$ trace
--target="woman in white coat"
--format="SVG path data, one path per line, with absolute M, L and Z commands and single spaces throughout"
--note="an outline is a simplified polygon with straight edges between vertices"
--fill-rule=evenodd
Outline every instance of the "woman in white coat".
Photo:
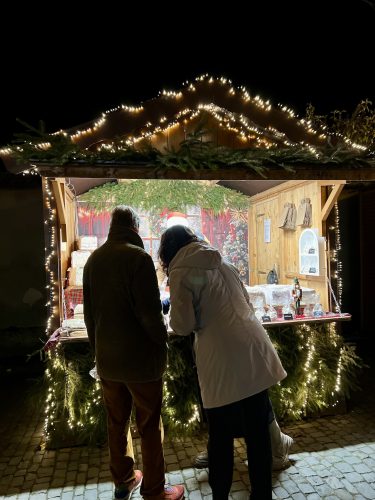
M 209 481 L 213 494 L 213 500 L 227 500 L 232 483 L 233 465 L 233 437 L 244 436 L 247 446 L 248 464 L 252 500 L 272 500 L 272 453 L 268 426 L 269 418 L 269 401 L 267 389 L 286 377 L 286 373 L 266 332 L 255 316 L 254 312 L 236 269 L 222 258 L 219 252 L 198 239 L 190 229 L 184 226 L 173 226 L 162 234 L 158 257 L 169 278 L 171 304 L 170 325 L 176 334 L 189 335 L 193 330 L 196 334 L 194 346 L 198 376 L 203 403 L 207 415 L 209 430 Z

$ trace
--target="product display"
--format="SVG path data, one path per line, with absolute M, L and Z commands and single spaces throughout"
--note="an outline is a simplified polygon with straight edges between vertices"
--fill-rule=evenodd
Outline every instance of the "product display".
M 96 236 L 80 236 L 78 240 L 78 246 L 79 250 L 94 250 L 99 247 L 98 246 L 98 240 Z
M 83 268 L 91 254 L 91 252 L 86 250 L 76 250 L 78 251 L 73 251 L 71 254 L 71 267 L 75 268 L 77 267 L 81 267 Z

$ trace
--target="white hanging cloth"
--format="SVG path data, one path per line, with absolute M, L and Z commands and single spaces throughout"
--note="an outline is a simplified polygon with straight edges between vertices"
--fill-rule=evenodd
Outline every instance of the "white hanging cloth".
M 286 230 L 295 230 L 296 228 L 296 224 L 297 214 L 296 207 L 294 203 L 285 203 L 284 206 L 282 214 L 280 218 L 280 219 L 278 227 L 283 229 Z
M 301 200 L 298 210 L 297 221 L 297 225 L 299 226 L 306 227 L 310 227 L 312 222 L 312 207 L 310 198 L 305 198 Z

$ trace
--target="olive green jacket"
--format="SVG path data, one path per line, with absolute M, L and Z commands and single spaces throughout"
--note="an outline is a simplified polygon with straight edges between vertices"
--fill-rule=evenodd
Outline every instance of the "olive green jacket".
M 83 276 L 84 316 L 90 343 L 95 352 L 97 369 L 99 376 L 108 380 L 130 382 L 142 382 L 158 380 L 162 376 L 166 366 L 167 348 L 167 334 L 163 319 L 159 292 L 154 264 L 149 254 L 144 250 L 142 240 L 134 230 L 116 227 L 111 229 L 107 242 L 92 253 L 85 266 Z

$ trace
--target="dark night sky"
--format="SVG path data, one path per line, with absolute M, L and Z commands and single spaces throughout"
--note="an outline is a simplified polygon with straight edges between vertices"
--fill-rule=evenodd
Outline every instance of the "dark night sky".
M 375 101 L 375 2 L 371 0 L 345 0 L 303 1 L 294 2 L 261 2 L 261 7 L 254 7 L 253 2 L 246 3 L 246 11 L 238 7 L 239 2 L 225 5 L 221 10 L 214 4 L 205 6 L 212 10 L 205 16 L 194 4 L 178 3 L 167 11 L 175 16 L 172 21 L 160 16 L 168 7 L 159 3 L 150 9 L 144 1 L 137 12 L 131 13 L 101 7 L 92 19 L 92 12 L 81 15 L 67 8 L 64 12 L 43 13 L 45 21 L 32 10 L 33 20 L 27 19 L 28 13 L 24 11 L 22 23 L 17 18 L 17 26 L 2 34 L 2 60 L 0 101 L 1 117 L 0 145 L 9 142 L 14 132 L 20 130 L 16 116 L 35 126 L 43 119 L 49 132 L 83 123 L 99 116 L 101 112 L 119 104 L 134 104 L 155 97 L 160 89 L 178 89 L 181 83 L 204 73 L 230 78 L 235 85 L 245 85 L 252 95 L 258 94 L 276 104 L 280 102 L 291 107 L 303 116 L 307 104 L 311 102 L 319 113 L 325 114 L 336 109 L 352 110 L 359 101 L 366 98 Z

